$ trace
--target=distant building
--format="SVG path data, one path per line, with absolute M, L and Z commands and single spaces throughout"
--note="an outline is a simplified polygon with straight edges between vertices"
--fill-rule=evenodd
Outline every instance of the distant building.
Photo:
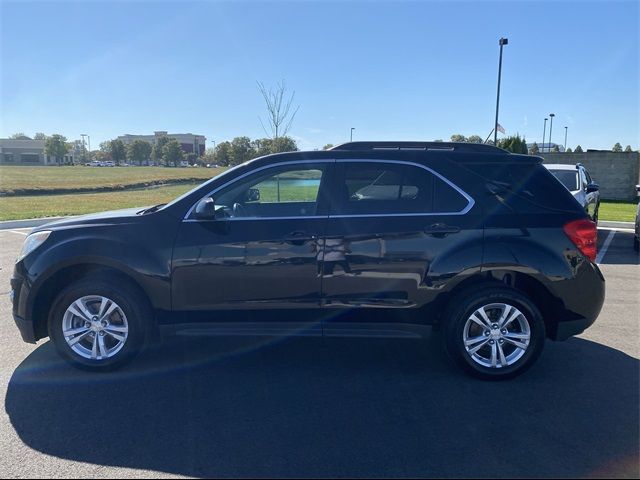
M 158 138 L 165 136 L 176 140 L 180 143 L 182 150 L 186 153 L 195 153 L 199 156 L 205 155 L 205 147 L 206 137 L 202 135 L 197 135 L 189 133 L 181 134 L 170 134 L 165 131 L 157 131 L 152 135 L 137 135 L 127 134 L 119 136 L 118 139 L 120 140 L 126 145 L 138 140 L 146 141 L 152 145 L 156 144 Z
M 528 149 L 532 148 L 533 144 L 537 143 L 538 147 L 540 153 L 553 151 L 554 147 L 558 146 L 559 152 L 564 152 L 566 148 L 562 145 L 554 143 L 547 143 L 541 144 L 541 143 L 534 142 L 532 143 L 527 143 L 527 149 Z
M 45 155 L 45 140 L 36 140 L 25 138 L 23 139 L 0 139 L 0 165 L 20 165 L 24 166 L 33 165 L 57 165 L 56 158 Z M 70 152 L 61 159 L 61 163 L 66 164 L 72 164 L 74 159 L 73 152 Z

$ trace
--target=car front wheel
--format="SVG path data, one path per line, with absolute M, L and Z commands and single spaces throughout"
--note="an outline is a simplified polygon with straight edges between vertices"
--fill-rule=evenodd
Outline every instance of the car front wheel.
M 64 290 L 55 301 L 49 317 L 49 335 L 60 354 L 75 366 L 91 370 L 110 370 L 120 367 L 131 360 L 140 350 L 144 342 L 146 327 L 150 320 L 149 310 L 143 298 L 130 288 L 126 288 L 118 282 L 102 279 L 85 279 L 74 283 Z

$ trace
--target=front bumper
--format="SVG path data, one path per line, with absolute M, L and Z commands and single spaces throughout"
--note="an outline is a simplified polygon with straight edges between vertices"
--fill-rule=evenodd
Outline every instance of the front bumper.
M 14 320 L 21 334 L 23 340 L 28 343 L 36 343 L 35 326 L 33 322 L 25 318 L 24 298 L 26 293 L 25 284 L 22 277 L 16 271 L 10 281 L 11 287 L 10 297 L 12 302 L 12 311 Z

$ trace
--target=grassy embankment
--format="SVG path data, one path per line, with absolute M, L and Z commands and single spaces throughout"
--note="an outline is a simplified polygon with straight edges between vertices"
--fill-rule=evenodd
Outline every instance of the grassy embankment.
M 51 216 L 75 215 L 100 211 L 157 204 L 167 202 L 223 171 L 222 169 L 145 167 L 120 167 L 106 168 L 78 166 L 74 167 L 13 167 L 1 166 L 0 171 L 0 220 L 10 220 Z M 74 190 L 82 189 L 84 193 L 69 193 L 61 194 L 55 193 Z

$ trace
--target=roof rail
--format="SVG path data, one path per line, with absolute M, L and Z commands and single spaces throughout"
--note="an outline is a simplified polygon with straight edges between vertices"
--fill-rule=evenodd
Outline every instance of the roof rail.
M 380 150 L 426 151 L 451 151 L 465 153 L 492 153 L 509 154 L 509 152 L 493 145 L 457 142 L 432 142 L 410 141 L 359 141 L 345 143 L 334 147 L 329 150 L 361 151 Z

